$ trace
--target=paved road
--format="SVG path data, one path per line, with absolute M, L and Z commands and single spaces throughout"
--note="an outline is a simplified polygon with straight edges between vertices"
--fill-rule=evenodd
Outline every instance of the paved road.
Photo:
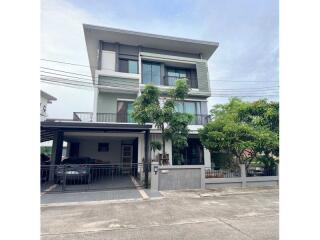
M 41 208 L 41 235 L 43 240 L 59 239 L 86 239 L 90 240 L 123 239 L 215 239 L 223 240 L 230 239 L 242 240 L 251 239 L 278 239 L 278 189 L 247 189 L 243 190 L 225 190 L 221 192 L 204 190 L 196 191 L 164 192 L 164 199 L 132 201 L 128 202 L 84 204 L 71 206 L 46 206 Z

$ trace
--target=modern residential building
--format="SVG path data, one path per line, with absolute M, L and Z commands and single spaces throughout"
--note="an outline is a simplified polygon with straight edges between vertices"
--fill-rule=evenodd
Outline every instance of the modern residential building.
M 158 35 L 84 24 L 83 26 L 94 89 L 94 104 L 92 112 L 73 112 L 73 121 L 61 121 L 43 122 L 42 127 L 42 141 L 54 139 L 53 149 L 58 149 L 62 146 L 62 141 L 68 142 L 67 156 L 89 157 L 108 164 L 117 164 L 121 166 L 137 163 L 142 163 L 144 159 L 157 158 L 150 153 L 149 145 L 150 141 L 161 140 L 160 131 L 151 124 L 141 125 L 134 122 L 130 115 L 133 110 L 133 102 L 141 93 L 148 82 L 157 86 L 162 90 L 167 90 L 175 85 L 175 81 L 180 78 L 187 78 L 190 90 L 187 98 L 176 106 L 178 111 L 191 113 L 194 117 L 190 125 L 189 146 L 183 152 L 184 160 L 179 162 L 172 158 L 174 149 L 170 141 L 166 141 L 166 151 L 169 156 L 170 165 L 200 165 L 211 166 L 210 152 L 202 146 L 197 132 L 208 120 L 208 113 L 207 100 L 211 93 L 207 62 L 218 47 L 218 43 Z M 56 150 L 52 157 L 57 165 L 61 160 L 61 152 Z
M 47 105 L 52 103 L 52 101 L 56 101 L 57 99 L 49 94 L 41 90 L 40 93 L 40 121 L 44 121 L 48 117 L 47 110 Z

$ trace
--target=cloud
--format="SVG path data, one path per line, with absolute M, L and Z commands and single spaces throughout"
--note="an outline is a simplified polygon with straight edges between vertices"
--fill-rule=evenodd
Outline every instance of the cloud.
M 88 65 L 88 60 L 82 25 L 82 23 L 89 22 L 98 22 L 95 18 L 86 12 L 74 6 L 70 3 L 66 1 L 54 0 L 44 0 L 41 5 L 41 58 L 45 59 L 58 60 L 66 62 L 71 62 Z M 52 103 L 48 108 L 49 117 L 60 118 L 71 118 L 73 111 L 92 111 L 93 105 L 93 91 L 89 89 L 78 89 L 41 83 L 41 88 L 51 94 L 55 96 L 58 100 Z M 41 61 L 41 66 L 50 68 L 59 69 L 66 71 L 76 72 L 89 75 L 89 68 L 77 67 L 67 65 Z

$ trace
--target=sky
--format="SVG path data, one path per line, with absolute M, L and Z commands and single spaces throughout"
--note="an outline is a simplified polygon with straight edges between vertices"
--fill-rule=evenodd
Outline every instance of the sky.
M 256 95 L 276 101 L 278 97 L 269 95 L 278 95 L 279 77 L 279 17 L 278 0 L 196 0 L 163 0 L 159 1 L 151 0 L 69 0 L 41 0 L 41 59 L 46 59 L 40 61 L 41 67 L 50 68 L 90 75 L 89 68 L 55 63 L 44 60 L 53 60 L 80 64 L 88 66 L 89 64 L 82 24 L 84 23 L 143 32 L 210 41 L 219 42 L 219 47 L 208 62 L 211 90 L 226 89 L 225 91 L 239 95 Z M 41 89 L 56 97 L 58 99 L 47 107 L 49 118 L 71 118 L 74 112 L 93 112 L 93 90 L 88 88 L 73 88 L 41 83 Z M 216 97 L 208 98 L 208 106 L 209 110 L 215 104 L 228 102 L 228 97 Z M 244 100 L 252 101 L 259 98 L 245 97 Z

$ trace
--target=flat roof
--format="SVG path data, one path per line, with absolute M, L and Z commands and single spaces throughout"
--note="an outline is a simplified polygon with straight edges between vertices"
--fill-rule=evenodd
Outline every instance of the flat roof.
M 52 140 L 57 131 L 61 131 L 65 132 L 66 131 L 86 131 L 109 132 L 116 131 L 121 132 L 139 132 L 149 130 L 152 128 L 152 124 L 143 124 L 145 125 L 139 124 L 117 123 L 103 123 L 81 122 L 64 122 L 43 121 L 41 124 L 41 142 Z
M 93 25 L 87 24 L 83 24 L 84 33 L 85 37 L 88 55 L 91 69 L 97 66 L 96 52 L 99 47 L 99 41 L 101 40 L 107 42 L 114 43 L 118 43 L 127 45 L 138 46 L 175 51 L 196 54 L 201 54 L 203 59 L 208 60 L 220 44 L 217 42 L 205 41 L 169 36 L 126 30 L 114 28 Z

